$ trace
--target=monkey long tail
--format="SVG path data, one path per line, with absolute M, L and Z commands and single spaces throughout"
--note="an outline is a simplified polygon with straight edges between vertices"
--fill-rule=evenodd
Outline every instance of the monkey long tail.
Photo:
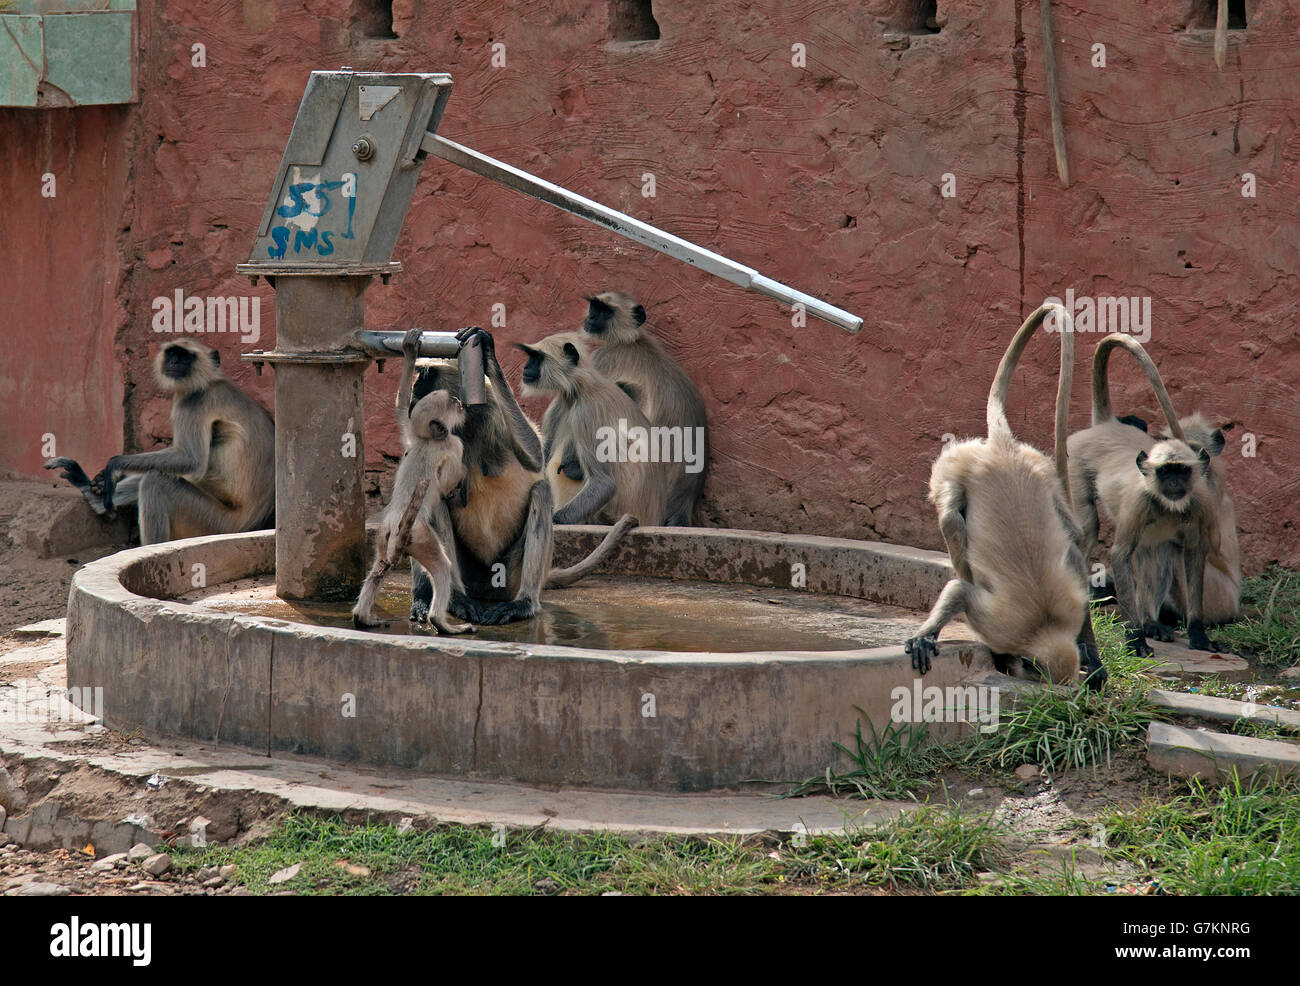
M 592 553 L 576 564 L 566 569 L 553 569 L 549 572 L 544 588 L 561 588 L 573 585 L 592 571 L 608 556 L 627 531 L 638 525 L 637 519 L 628 514 L 623 514 Z
M 1055 415 L 1055 458 L 1058 474 L 1067 486 L 1066 440 L 1068 431 L 1068 409 L 1074 358 L 1074 337 L 1072 319 L 1063 306 L 1056 304 L 1044 304 L 1034 311 L 1019 328 L 1002 359 L 989 393 L 987 412 L 988 435 L 990 442 L 1010 443 L 1015 440 L 1005 413 L 1006 401 L 1013 373 L 1030 338 L 1049 315 L 1053 316 L 1056 328 L 1061 334 L 1061 359 Z
M 1092 368 L 1092 387 L 1093 399 L 1092 422 L 1095 426 L 1115 419 L 1110 399 L 1108 377 L 1108 365 L 1111 352 L 1115 347 L 1123 347 L 1133 355 L 1147 376 L 1166 419 L 1170 433 L 1175 438 L 1183 441 L 1184 435 L 1171 400 L 1157 368 L 1142 345 L 1130 336 L 1122 333 L 1111 333 L 1101 340 L 1094 354 Z
M 423 477 L 416 485 L 409 500 L 400 517 L 396 532 L 396 546 L 389 545 L 390 554 L 396 552 L 398 557 L 405 552 L 410 540 L 410 534 L 415 518 L 419 514 L 432 480 Z

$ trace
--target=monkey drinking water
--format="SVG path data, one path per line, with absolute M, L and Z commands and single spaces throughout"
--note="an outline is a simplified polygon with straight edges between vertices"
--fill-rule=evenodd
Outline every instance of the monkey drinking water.
M 462 343 L 476 337 L 483 350 L 487 403 L 465 407 L 466 419 L 458 433 L 464 445 L 466 498 L 435 499 L 426 517 L 448 550 L 453 564 L 451 613 L 474 624 L 495 625 L 531 618 L 539 613 L 541 589 L 571 586 L 605 560 L 636 521 L 630 514 L 621 518 L 588 557 L 565 569 L 552 569 L 553 530 L 551 488 L 542 472 L 542 446 L 538 431 L 519 406 L 497 358 L 492 335 L 478 327 L 468 327 L 459 334 Z M 420 360 L 413 389 L 415 399 L 440 390 L 460 397 L 458 364 L 444 360 Z M 413 563 L 412 620 L 423 620 L 429 609 L 433 585 L 419 562 Z
M 938 651 L 937 636 L 945 624 L 960 612 L 993 653 L 1000 670 L 1008 668 L 1010 657 L 1027 659 L 1058 685 L 1075 683 L 1082 664 L 1090 687 L 1100 690 L 1106 678 L 1092 632 L 1083 552 L 1068 496 L 1066 441 L 1074 349 L 1073 327 L 1066 310 L 1058 305 L 1042 305 L 1023 323 L 1003 357 L 989 395 L 987 409 L 988 437 L 952 444 L 935 460 L 929 488 L 956 576 L 947 583 L 919 633 L 904 644 L 914 669 L 924 675 Z M 1012 374 L 1031 336 L 1050 314 L 1061 337 L 1061 362 L 1055 417 L 1055 461 L 1027 444 L 1016 440 L 1007 421 L 1005 407 Z

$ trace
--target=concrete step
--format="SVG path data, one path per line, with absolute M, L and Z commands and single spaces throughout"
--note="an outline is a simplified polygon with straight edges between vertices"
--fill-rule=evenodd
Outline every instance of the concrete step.
M 1300 711 L 1197 694 L 1159 690 L 1149 692 L 1150 701 L 1158 707 L 1169 710 L 1179 715 L 1187 716 L 1210 722 L 1231 724 L 1243 719 L 1259 723 L 1274 724 L 1290 732 L 1300 732 Z
M 1153 767 L 1175 776 L 1196 777 L 1215 782 L 1230 780 L 1234 772 L 1243 779 L 1256 775 L 1300 776 L 1300 744 L 1224 734 L 1202 730 L 1192 730 L 1162 722 L 1152 722 L 1148 731 L 1148 763 Z

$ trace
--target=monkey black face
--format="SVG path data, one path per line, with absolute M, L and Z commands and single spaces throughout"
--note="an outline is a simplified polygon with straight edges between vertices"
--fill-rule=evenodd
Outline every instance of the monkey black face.
M 610 305 L 596 297 L 588 297 L 589 312 L 583 326 L 583 330 L 594 336 L 601 336 L 607 331 L 609 324 L 615 313 L 615 309 Z
M 184 380 L 189 376 L 196 358 L 195 353 L 186 347 L 175 345 L 167 347 L 164 353 L 162 372 L 166 377 L 176 380 Z
M 606 333 L 617 314 L 617 308 L 600 297 L 588 297 L 589 312 L 582 329 L 592 336 L 600 337 Z M 646 312 L 642 305 L 636 304 L 626 309 L 637 327 L 643 325 L 646 320 Z M 622 302 L 632 300 L 621 295 L 606 295 Z
M 1156 491 L 1168 501 L 1175 503 L 1187 496 L 1190 490 L 1192 471 L 1192 466 L 1185 463 L 1162 463 L 1151 469 L 1148 458 L 1145 452 L 1139 452 L 1136 460 L 1138 467 L 1149 478 L 1153 472 Z M 1201 449 L 1200 454 L 1208 462 L 1208 453 Z
M 540 378 L 544 356 L 541 351 L 523 344 L 519 344 L 515 346 L 529 357 L 522 374 L 522 381 L 526 384 L 532 385 L 537 383 Z

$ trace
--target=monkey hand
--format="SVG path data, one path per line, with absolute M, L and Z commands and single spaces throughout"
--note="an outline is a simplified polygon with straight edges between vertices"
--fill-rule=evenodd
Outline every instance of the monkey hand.
M 418 328 L 412 328 L 405 333 L 401 345 L 404 356 L 409 359 L 414 359 L 418 357 L 419 353 L 420 338 L 423 330 Z
M 458 331 L 456 338 L 463 345 L 476 336 L 483 354 L 484 368 L 494 380 L 503 379 L 504 375 L 496 356 L 493 335 L 479 326 L 471 326 Z
M 937 657 L 938 647 L 936 638 L 931 636 L 918 636 L 908 639 L 904 644 L 905 653 L 910 656 L 912 669 L 923 675 L 929 671 L 932 665 L 932 658 Z
M 102 473 L 103 479 L 103 491 L 102 500 L 106 513 L 110 515 L 114 514 L 113 496 L 116 483 L 116 474 L 118 470 L 118 457 L 114 456 L 107 462 Z
M 91 481 L 86 475 L 83 468 L 75 460 L 65 457 L 51 458 L 43 464 L 43 468 L 49 470 L 58 469 L 62 470 L 61 477 L 79 488 L 84 488 L 91 485 Z
M 1100 654 L 1097 645 L 1080 641 L 1077 645 L 1081 669 L 1083 670 L 1087 687 L 1096 692 L 1102 691 L 1108 679 L 1108 674 L 1100 659 Z

